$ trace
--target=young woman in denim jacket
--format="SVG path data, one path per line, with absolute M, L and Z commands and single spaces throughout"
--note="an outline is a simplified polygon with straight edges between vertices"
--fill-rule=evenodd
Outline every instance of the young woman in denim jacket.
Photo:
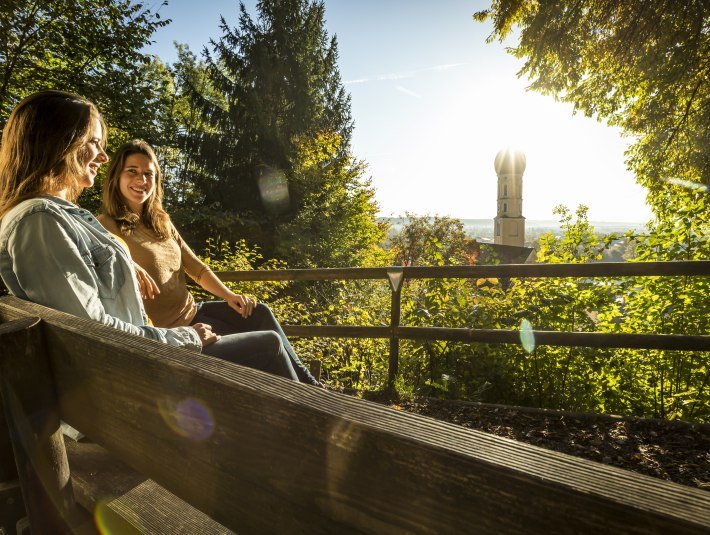
M 280 344 L 288 356 L 300 381 L 315 385 L 320 385 L 299 359 L 269 307 L 248 296 L 232 292 L 220 280 L 195 254 L 182 238 L 162 206 L 163 192 L 160 166 L 151 146 L 140 140 L 133 140 L 119 147 L 113 156 L 103 187 L 103 206 L 99 221 L 111 232 L 123 240 L 129 248 L 133 261 L 147 271 L 139 271 L 138 280 L 146 311 L 154 324 L 163 327 L 189 326 L 198 323 L 208 323 L 218 335 L 236 335 L 232 353 L 215 355 L 240 363 L 255 353 L 261 353 L 263 345 Z M 186 285 L 186 274 L 204 289 L 220 300 L 196 303 Z
M 100 166 L 109 160 L 105 152 L 106 128 L 98 109 L 90 102 L 74 94 L 57 91 L 42 91 L 25 98 L 13 110 L 4 129 L 0 149 L 0 276 L 11 293 L 18 297 L 81 317 L 92 319 L 127 332 L 177 346 L 210 353 L 216 349 L 228 353 L 233 341 L 230 336 L 221 337 L 212 332 L 211 326 L 203 323 L 167 329 L 150 326 L 140 298 L 133 264 L 126 250 L 91 214 L 72 203 L 83 189 L 92 186 Z M 261 354 L 255 355 L 248 365 L 298 381 L 288 355 L 277 343 Z

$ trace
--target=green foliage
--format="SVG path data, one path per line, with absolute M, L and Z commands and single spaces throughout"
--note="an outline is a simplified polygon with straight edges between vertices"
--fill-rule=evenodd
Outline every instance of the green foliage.
M 395 264 L 408 266 L 425 265 L 437 265 L 468 264 L 472 245 L 472 241 L 466 234 L 460 220 L 444 216 L 417 216 L 406 212 L 407 225 L 399 232 L 390 238 L 388 246 L 395 256 Z
M 57 0 L 50 2 L 37 2 L 26 0 L 6 0 L 0 5 L 0 123 L 3 126 L 10 112 L 21 98 L 41 89 L 60 89 L 76 92 L 96 102 L 111 125 L 130 129 L 151 121 L 151 111 L 146 106 L 146 100 L 151 100 L 156 90 L 148 85 L 140 86 L 142 67 L 149 60 L 140 50 L 149 43 L 154 31 L 168 23 L 142 3 L 123 0 Z
M 218 106 L 224 106 L 223 97 L 213 86 L 205 63 L 197 58 L 186 45 L 175 43 L 178 59 L 174 64 L 165 67 L 157 57 L 153 61 L 154 69 L 145 76 L 147 83 L 160 83 L 162 89 L 159 100 L 151 104 L 155 115 L 156 130 L 151 136 L 152 143 L 156 149 L 164 179 L 166 206 L 179 221 L 181 217 L 192 218 L 195 206 L 205 206 L 205 191 L 211 187 L 196 149 L 199 139 L 215 131 L 204 120 L 200 111 L 208 102 Z M 219 221 L 224 225 L 225 218 L 217 215 L 220 211 L 219 206 L 212 205 L 205 207 L 212 217 L 203 219 L 215 223 Z M 206 237 L 219 235 L 212 226 L 206 224 Z M 199 222 L 185 221 L 191 229 Z
M 491 388 L 491 382 L 501 377 L 500 360 L 482 347 L 443 341 L 402 341 L 400 355 L 400 370 L 404 383 L 412 393 L 471 399 L 482 399 L 484 393 Z M 419 279 L 406 282 L 402 291 L 402 324 L 412 326 L 459 327 L 473 324 L 481 310 L 479 304 L 482 297 L 494 302 L 496 296 L 502 293 L 499 281 L 481 279 L 480 284 L 458 279 Z M 473 242 L 466 236 L 461 221 L 447 217 L 419 217 L 407 214 L 407 225 L 390 239 L 391 250 L 398 264 L 418 266 L 439 266 L 470 263 Z
M 641 389 L 653 395 L 631 400 L 636 412 L 666 418 L 696 419 L 706 421 L 710 418 L 710 371 L 707 353 L 694 352 L 624 351 L 624 356 L 637 371 L 624 377 L 626 382 L 624 391 L 632 394 Z M 643 279 L 631 279 L 626 285 L 624 295 L 620 301 L 623 312 L 616 319 L 620 331 L 695 335 L 709 332 L 710 326 L 707 311 L 710 306 L 710 282 L 707 277 L 654 277 Z M 636 261 L 705 260 L 710 257 L 710 223 L 697 217 L 697 213 L 707 213 L 710 200 L 706 194 L 680 190 L 664 193 L 665 208 L 672 216 L 665 215 L 651 222 L 648 235 L 636 237 Z
M 389 341 L 378 339 L 300 339 L 294 345 L 300 353 L 322 360 L 324 375 L 331 384 L 359 390 L 382 390 L 386 385 Z M 311 290 L 309 299 L 301 312 L 300 323 L 312 325 L 389 325 L 389 287 L 383 281 L 344 281 L 329 285 L 323 293 Z
M 609 407 L 604 403 L 606 369 L 609 352 L 593 348 L 575 347 L 570 348 L 543 346 L 533 348 L 521 344 L 520 348 L 505 347 L 514 362 L 513 373 L 516 391 L 513 395 L 519 402 L 543 407 L 600 412 L 609 411 Z M 573 279 L 543 278 L 539 279 L 516 279 L 512 281 L 503 301 L 499 306 L 500 317 L 509 319 L 507 328 L 518 328 L 525 320 L 536 330 L 574 332 L 595 332 L 595 317 L 614 308 L 619 289 L 603 279 Z M 610 242 L 599 238 L 588 223 L 586 206 L 579 206 L 574 217 L 565 207 L 557 206 L 554 212 L 560 216 L 562 236 L 556 237 L 551 234 L 541 236 L 537 260 L 542 263 L 586 263 L 600 260 L 604 249 Z
M 539 240 L 539 247 L 536 258 L 541 263 L 583 263 L 601 260 L 603 256 L 603 250 L 608 246 L 609 242 L 603 242 L 594 231 L 593 227 L 589 225 L 587 215 L 589 208 L 581 204 L 576 211 L 576 221 L 573 220 L 573 216 L 565 206 L 556 206 L 552 212 L 559 216 L 563 233 L 562 237 L 558 238 L 551 234 L 542 235 Z
M 707 354 L 698 353 L 535 346 L 532 331 L 523 332 L 525 322 L 534 330 L 573 332 L 617 332 L 694 334 L 708 332 L 707 313 L 710 290 L 706 277 L 649 277 L 615 279 L 530 278 L 501 281 L 497 279 L 459 280 L 410 280 L 403 289 L 402 324 L 414 326 L 460 327 L 521 330 L 521 345 L 464 344 L 441 341 L 403 341 L 400 356 L 401 385 L 410 393 L 571 410 L 705 421 L 710 417 L 710 398 Z M 683 206 L 672 206 L 677 216 L 675 221 L 660 220 L 651 225 L 647 236 L 627 236 L 635 250 L 635 260 L 707 259 L 708 255 L 707 225 L 693 216 L 707 201 L 707 196 L 687 193 Z M 587 219 L 587 208 L 581 205 L 574 214 L 562 206 L 555 209 L 561 220 L 562 236 L 542 235 L 537 260 L 547 263 L 584 263 L 598 261 L 619 237 L 597 235 Z M 404 228 L 392 243 L 421 244 L 415 261 L 420 265 L 447 265 L 453 258 L 465 256 L 467 248 L 463 241 L 456 248 L 457 232 L 436 234 L 442 226 L 430 218 L 412 221 L 412 228 Z M 400 246 L 395 252 L 414 249 Z
M 227 242 L 219 242 L 210 238 L 206 243 L 201 260 L 214 271 L 232 271 L 262 269 L 285 269 L 285 263 L 274 259 L 265 260 L 258 249 L 249 247 L 245 241 L 241 240 L 233 243 Z M 225 284 L 228 288 L 236 293 L 251 295 L 259 301 L 268 302 L 281 293 L 288 286 L 288 282 L 275 281 L 271 282 L 247 281 L 243 282 L 226 282 Z M 206 301 L 215 298 L 196 284 L 192 284 L 191 290 L 197 301 Z
M 540 2 L 533 0 L 492 0 L 490 8 L 473 15 L 479 21 L 492 20 L 494 29 L 488 40 L 508 38 L 517 26 L 518 44 L 510 49 L 515 56 L 526 60 L 520 74 L 530 76 L 532 89 L 571 103 L 588 116 L 595 116 L 621 128 L 632 140 L 628 153 L 628 162 L 642 185 L 650 189 L 649 202 L 656 211 L 664 211 L 663 199 L 667 184 L 663 179 L 678 179 L 710 185 L 710 154 L 707 149 L 710 138 L 710 85 L 707 59 L 710 55 L 710 33 L 708 29 L 710 6 L 706 0 L 632 0 L 621 2 L 614 0 L 584 0 L 576 2 Z
M 363 179 L 365 165 L 341 150 L 342 139 L 335 133 L 322 133 L 313 138 L 299 138 L 296 142 L 296 150 L 293 156 L 289 187 L 294 216 L 276 226 L 275 252 L 279 257 L 286 258 L 293 267 L 343 267 L 365 265 L 382 265 L 384 255 L 377 244 L 382 242 L 387 230 L 385 224 L 376 223 L 377 207 L 370 181 Z

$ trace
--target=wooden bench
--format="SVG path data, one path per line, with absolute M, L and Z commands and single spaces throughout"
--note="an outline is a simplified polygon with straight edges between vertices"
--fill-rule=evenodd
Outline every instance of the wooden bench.
M 411 414 L 293 382 L 219 360 L 161 344 L 11 297 L 0 298 L 0 388 L 32 533 L 93 532 L 95 519 L 128 533 L 428 533 L 708 533 L 710 529 L 710 493 Z M 64 441 L 59 430 L 60 418 L 89 436 L 91 443 Z

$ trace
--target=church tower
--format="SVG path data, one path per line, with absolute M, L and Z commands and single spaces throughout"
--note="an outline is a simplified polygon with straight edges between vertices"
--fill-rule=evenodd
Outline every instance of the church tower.
M 521 152 L 508 149 L 504 149 L 497 154 L 494 163 L 495 168 L 498 179 L 497 198 L 497 215 L 494 219 L 494 244 L 524 246 L 525 236 L 525 219 L 522 215 L 522 178 L 526 165 L 525 155 Z

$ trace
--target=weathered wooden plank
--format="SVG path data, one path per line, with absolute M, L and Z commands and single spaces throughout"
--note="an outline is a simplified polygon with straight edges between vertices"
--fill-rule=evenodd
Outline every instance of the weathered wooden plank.
M 292 533 L 367 532 L 390 533 L 458 533 L 476 531 L 483 533 L 572 533 L 606 531 L 618 533 L 706 533 L 710 527 L 710 495 L 705 492 L 444 423 L 316 389 L 186 351 L 177 350 L 83 320 L 21 302 L 0 300 L 0 310 L 10 308 L 43 315 L 62 411 L 67 420 L 124 461 L 237 533 L 287 530 Z
M 11 440 L 25 504 L 33 533 L 75 533 L 92 526 L 88 518 L 76 505 L 70 480 L 68 464 L 61 434 L 59 410 L 49 364 L 49 357 L 37 317 L 25 317 L 12 322 L 0 324 L 0 387 L 7 426 Z
M 464 266 L 443 266 L 356 268 L 334 268 L 238 271 L 223 271 L 215 273 L 224 281 L 272 281 L 295 280 L 342 280 L 387 279 L 387 272 L 394 269 L 402 271 L 405 279 L 431 278 L 479 278 L 502 277 L 617 277 L 640 276 L 710 276 L 710 261 L 672 262 L 612 262 L 580 264 L 515 264 Z
M 96 443 L 67 440 L 66 445 L 73 485 L 78 503 L 88 510 L 93 512 L 96 519 L 106 533 L 166 535 L 177 535 L 210 534 L 216 535 L 233 533 L 146 477 L 138 473 L 114 457 Z

